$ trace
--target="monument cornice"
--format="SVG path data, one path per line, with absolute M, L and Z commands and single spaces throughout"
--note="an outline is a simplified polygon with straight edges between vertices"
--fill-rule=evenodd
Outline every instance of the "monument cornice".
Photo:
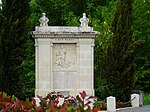
M 93 30 L 93 27 L 89 26 L 88 25 L 89 19 L 87 18 L 85 13 L 83 13 L 83 17 L 81 19 L 80 17 L 80 22 L 81 22 L 80 26 L 76 27 L 78 26 L 49 26 L 48 23 L 49 19 L 45 16 L 47 14 L 43 13 L 42 15 L 44 15 L 39 19 L 40 23 L 40 26 L 36 26 L 35 29 L 35 31 L 32 31 L 31 34 L 33 38 L 94 38 L 100 33 L 98 32 Z
M 35 31 L 31 33 L 33 38 L 94 38 L 100 33 L 96 32 L 81 32 L 83 33 L 79 32 L 75 33 L 76 32 L 70 33 L 62 33 L 48 32 L 35 32 Z

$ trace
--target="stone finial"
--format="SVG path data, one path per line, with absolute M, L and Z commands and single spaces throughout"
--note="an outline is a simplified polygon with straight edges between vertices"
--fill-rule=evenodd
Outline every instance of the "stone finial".
M 81 18 L 80 19 L 81 25 L 79 26 L 82 26 L 87 27 L 88 25 L 89 20 L 86 16 L 86 13 L 83 13 L 83 17 Z
M 48 26 L 48 21 L 50 20 L 46 17 L 46 13 L 42 13 L 42 17 L 39 19 L 40 25 L 41 26 Z

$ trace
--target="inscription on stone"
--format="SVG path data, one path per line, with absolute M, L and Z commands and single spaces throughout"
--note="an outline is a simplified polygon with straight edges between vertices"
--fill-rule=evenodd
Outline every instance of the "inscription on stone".
M 55 41 L 75 41 L 75 39 L 71 38 L 56 38 Z

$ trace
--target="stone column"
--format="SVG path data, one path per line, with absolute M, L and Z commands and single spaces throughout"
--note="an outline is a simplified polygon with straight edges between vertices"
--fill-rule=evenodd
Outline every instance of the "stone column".
M 38 54 L 37 54 L 38 56 L 36 60 L 36 61 L 38 68 L 37 66 L 36 71 L 38 71 L 36 75 L 37 75 L 36 82 L 37 86 L 36 91 L 37 96 L 39 94 L 43 96 L 47 94 L 47 91 L 51 91 L 51 79 L 50 75 L 51 69 L 50 70 L 51 66 L 51 61 L 50 54 L 51 56 L 50 44 L 50 40 L 49 38 L 45 39 L 38 38 L 37 41 L 38 39 Z
M 39 81 L 38 83 L 39 79 L 39 66 L 38 62 L 39 56 L 39 51 L 38 53 L 39 49 L 38 41 L 39 40 L 35 39 L 35 66 L 36 70 L 35 71 L 36 76 L 35 79 L 36 81 L 35 84 L 36 82 L 35 89 L 36 87 L 35 92 L 36 96 L 38 93 L 38 91 L 37 91 L 39 87 Z
M 93 82 L 94 78 L 93 71 L 93 62 L 94 64 L 93 59 L 93 39 L 88 38 L 84 39 L 86 38 L 81 38 L 80 40 L 79 38 L 80 48 L 80 56 L 79 61 L 80 65 L 79 68 L 80 74 L 79 78 L 80 82 L 79 84 L 80 88 L 79 86 L 80 90 L 78 91 L 82 91 L 85 90 L 87 93 L 88 94 L 94 95 L 94 91 Z

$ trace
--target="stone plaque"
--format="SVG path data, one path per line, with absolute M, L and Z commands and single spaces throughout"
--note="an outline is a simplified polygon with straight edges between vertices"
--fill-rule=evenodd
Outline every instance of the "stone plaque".
M 76 67 L 76 44 L 54 44 L 53 49 L 53 69 L 56 70 L 74 70 Z
M 53 82 L 54 88 L 55 89 L 75 89 L 76 87 L 77 80 L 75 79 L 77 79 L 76 74 L 76 72 L 69 72 L 65 71 L 67 72 L 63 71 L 65 72 L 53 72 L 53 76 L 54 84 Z

